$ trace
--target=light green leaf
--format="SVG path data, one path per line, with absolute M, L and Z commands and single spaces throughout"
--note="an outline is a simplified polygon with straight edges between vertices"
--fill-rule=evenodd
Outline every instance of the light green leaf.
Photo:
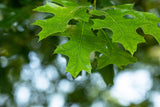
M 131 63 L 135 63 L 137 61 L 135 57 L 134 57 L 128 53 L 124 51 L 118 47 L 117 43 L 112 43 L 112 42 L 108 35 L 102 30 L 101 29 L 98 33 L 98 36 L 102 38 L 106 41 L 107 48 L 107 52 L 106 53 L 102 53 L 104 54 L 99 58 L 98 59 L 98 68 L 100 68 L 100 69 L 110 64 L 115 64 L 119 67 L 123 66 L 121 65 L 126 65 Z
M 39 8 L 33 9 L 40 12 L 45 12 L 54 14 L 55 16 L 49 19 L 43 20 L 38 20 L 34 23 L 32 24 L 36 25 L 40 25 L 38 26 L 42 27 L 42 31 L 38 34 L 39 36 L 39 40 L 41 40 L 54 33 L 60 32 L 64 32 L 67 26 L 68 22 L 72 19 L 82 20 L 86 22 L 89 20 L 89 16 L 86 11 L 88 8 L 88 6 L 80 6 L 77 4 L 73 2 L 65 0 L 61 0 L 62 1 L 58 0 L 55 0 L 55 2 L 58 1 L 60 2 L 57 3 L 61 3 L 65 6 L 61 6 L 54 3 L 47 2 L 46 5 L 38 7 Z M 62 2 L 64 2 L 63 4 Z
M 92 68 L 90 63 L 89 56 L 91 52 L 96 51 L 104 53 L 106 53 L 105 41 L 99 37 L 96 37 L 91 30 L 92 22 L 87 22 L 89 23 L 83 22 L 79 22 L 79 24 L 77 26 L 73 25 L 63 34 L 66 34 L 70 39 L 70 41 L 65 44 L 58 46 L 54 53 L 60 53 L 68 56 L 69 57 L 69 61 L 67 66 L 66 71 L 69 72 L 75 77 L 78 75 L 81 70 L 84 70 L 88 72 L 89 73 L 91 73 L 91 68 Z M 69 32 L 69 35 L 66 33 Z
M 110 64 L 115 64 L 120 67 L 127 64 L 136 62 L 136 58 L 135 58 L 127 52 L 118 47 L 117 43 L 121 43 L 125 49 L 130 51 L 133 54 L 136 50 L 138 43 L 145 41 L 143 37 L 136 33 L 136 29 L 140 27 L 142 28 L 145 34 L 150 34 L 154 36 L 160 44 L 160 29 L 157 25 L 160 21 L 160 20 L 155 14 L 151 13 L 139 12 L 132 9 L 133 5 L 128 4 L 124 5 L 108 7 L 101 10 L 88 10 L 89 5 L 85 6 L 81 4 L 84 2 L 79 2 L 81 6 L 77 4 L 77 0 L 52 0 L 54 3 L 48 2 L 43 6 L 37 8 L 34 10 L 41 12 L 45 12 L 54 14 L 55 15 L 51 18 L 43 20 L 38 20 L 33 24 L 42 27 L 42 31 L 39 34 L 40 38 L 38 39 L 41 40 L 52 34 L 57 33 L 70 38 L 69 42 L 62 45 L 58 46 L 54 53 L 60 53 L 69 56 L 69 61 L 67 66 L 66 71 L 71 73 L 75 78 L 82 69 L 90 73 L 92 68 L 90 62 L 89 57 L 91 52 L 95 51 L 99 52 L 103 54 L 98 60 L 98 68 L 102 68 Z M 103 29 L 104 28 L 110 29 L 113 32 L 112 41 Z M 78 24 L 74 25 L 69 25 L 69 22 L 74 18 Z M 88 11 L 91 15 L 89 17 Z M 97 31 L 92 32 L 96 29 Z
M 159 42 L 160 44 L 160 30 L 157 26 L 157 23 L 160 23 L 160 19 L 155 15 L 152 13 L 139 12 L 132 9 L 132 6 L 134 5 L 126 4 L 125 5 L 121 5 L 113 8 L 108 9 L 104 11 L 95 11 L 97 12 L 92 11 L 91 14 L 100 15 L 104 15 L 105 17 L 105 19 L 104 20 L 100 19 L 93 19 L 94 23 L 93 28 L 96 29 L 107 28 L 111 30 L 112 30 L 113 34 L 112 38 L 113 42 L 117 42 L 123 44 L 123 46 L 133 54 L 136 50 L 137 46 L 138 43 L 143 42 L 144 42 L 144 38 L 138 34 L 136 33 L 136 29 L 140 27 L 144 30 L 144 33 L 150 34 L 154 36 Z M 126 15 L 131 16 L 130 18 L 125 18 Z

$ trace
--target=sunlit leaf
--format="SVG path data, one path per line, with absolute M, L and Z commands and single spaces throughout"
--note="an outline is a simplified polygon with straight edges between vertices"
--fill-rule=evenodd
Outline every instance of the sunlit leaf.
M 89 58 L 90 53 L 94 51 L 96 51 L 106 53 L 105 42 L 104 40 L 99 37 L 96 37 L 91 30 L 91 25 L 94 23 L 90 22 L 79 22 L 79 24 L 77 26 L 73 25 L 63 34 L 66 34 L 70 39 L 70 41 L 65 44 L 58 46 L 58 47 L 55 51 L 55 53 L 60 53 L 68 56 L 69 57 L 69 61 L 67 66 L 66 71 L 69 72 L 75 77 L 78 75 L 81 70 L 84 70 L 88 72 L 89 73 L 91 73 L 91 69 L 92 69 Z M 68 33 L 70 34 L 67 34 Z
M 110 64 L 115 64 L 120 67 L 123 65 L 126 65 L 130 63 L 134 63 L 136 62 L 136 58 L 131 55 L 128 53 L 124 51 L 118 47 L 117 43 L 112 43 L 112 42 L 108 35 L 102 30 L 101 29 L 98 33 L 98 37 L 99 36 L 105 40 L 106 42 L 107 48 L 107 52 L 102 55 L 98 60 L 98 68 L 102 68 Z
M 89 16 L 86 11 L 87 11 L 88 6 L 80 6 L 77 4 L 73 2 L 64 0 L 62 1 L 63 0 L 59 1 L 61 0 L 55 0 L 55 2 L 62 3 L 63 6 L 58 5 L 58 4 L 47 2 L 46 5 L 39 7 L 38 6 L 35 10 L 34 8 L 35 11 L 51 13 L 55 15 L 55 16 L 49 19 L 43 20 L 38 20 L 34 23 L 32 24 L 37 25 L 38 25 L 42 27 L 42 31 L 39 34 L 39 40 L 41 40 L 54 33 L 60 32 L 64 32 L 67 27 L 68 22 L 72 19 L 76 19 L 79 20 L 79 19 L 84 21 L 87 22 L 89 18 Z
M 123 46 L 133 54 L 136 50 L 137 46 L 138 43 L 143 42 L 144 42 L 144 38 L 137 33 L 136 34 L 136 29 L 140 27 L 144 30 L 144 33 L 153 35 L 159 42 L 160 44 L 160 30 L 157 25 L 160 21 L 160 20 L 156 15 L 152 13 L 140 12 L 133 10 L 132 7 L 134 5 L 128 4 L 124 4 L 126 5 L 121 5 L 116 7 L 105 9 L 107 10 L 101 11 L 92 11 L 91 14 L 100 15 L 104 15 L 105 17 L 105 19 L 104 20 L 100 19 L 93 19 L 94 23 L 93 28 L 96 29 L 107 28 L 113 31 L 113 36 L 112 38 L 113 42 L 117 42 L 123 44 Z M 128 18 L 126 17 L 124 16 L 128 16 Z

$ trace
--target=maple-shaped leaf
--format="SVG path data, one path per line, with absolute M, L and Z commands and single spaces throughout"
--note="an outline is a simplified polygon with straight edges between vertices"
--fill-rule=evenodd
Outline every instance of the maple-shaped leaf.
M 123 66 L 121 65 L 126 65 L 131 63 L 135 63 L 137 61 L 135 57 L 134 57 L 128 53 L 124 51 L 118 47 L 117 43 L 112 43 L 111 39 L 109 37 L 104 30 L 100 30 L 97 35 L 102 38 L 106 41 L 107 48 L 107 52 L 105 54 L 104 52 L 102 56 L 98 58 L 98 68 L 100 68 L 100 69 L 110 64 L 115 64 L 119 67 Z
M 82 20 L 86 22 L 88 21 L 89 17 L 88 13 L 86 12 L 88 8 L 88 6 L 80 6 L 74 2 L 73 2 L 69 0 L 52 0 L 56 2 L 56 3 L 47 2 L 44 6 L 36 7 L 38 8 L 34 9 L 35 11 L 51 13 L 55 15 L 51 18 L 44 20 L 38 20 L 32 25 L 40 25 L 38 26 L 42 27 L 42 31 L 38 34 L 39 36 L 39 40 L 41 40 L 54 33 L 60 32 L 64 32 L 67 26 L 68 22 L 72 19 Z M 57 3 L 61 4 L 62 5 L 55 4 Z
M 89 73 L 91 73 L 91 69 L 92 69 L 89 58 L 90 53 L 94 51 L 97 51 L 102 53 L 106 53 L 106 45 L 104 40 L 99 37 L 95 36 L 93 32 L 91 31 L 91 27 L 93 23 L 94 22 L 88 21 L 90 22 L 79 22 L 79 24 L 77 25 L 71 25 L 67 31 L 63 33 L 70 38 L 70 41 L 66 43 L 59 46 L 58 47 L 55 51 L 54 53 L 60 53 L 68 56 L 69 57 L 69 61 L 67 66 L 66 71 L 71 73 L 72 75 L 72 76 L 76 77 L 82 69 L 88 72 Z
M 136 50 L 137 46 L 138 43 L 143 42 L 144 42 L 144 38 L 138 34 L 136 33 L 136 29 L 140 27 L 144 30 L 144 33 L 150 34 L 154 36 L 159 42 L 160 44 L 160 30 L 157 25 L 159 22 L 160 24 L 160 19 L 154 14 L 153 13 L 141 12 L 136 11 L 132 9 L 133 5 L 129 4 L 124 4 L 126 5 L 121 5 L 116 7 L 110 8 L 107 9 L 103 11 L 99 11 L 95 10 L 96 11 L 92 11 L 89 13 L 96 15 L 104 15 L 105 17 L 105 19 L 104 20 L 100 19 L 92 19 L 94 22 L 93 28 L 96 29 L 106 28 L 110 29 L 113 33 L 113 34 L 112 38 L 113 42 L 117 42 L 123 44 L 123 46 L 133 54 Z

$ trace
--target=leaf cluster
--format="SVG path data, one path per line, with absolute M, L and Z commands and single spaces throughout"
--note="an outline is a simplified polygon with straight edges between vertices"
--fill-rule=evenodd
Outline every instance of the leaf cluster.
M 150 34 L 154 36 L 159 43 L 160 41 L 160 30 L 157 25 L 160 21 L 160 20 L 154 13 L 139 12 L 132 9 L 133 5 L 131 4 L 127 4 L 116 6 L 108 7 L 98 10 L 97 10 L 90 4 L 86 2 L 80 3 L 78 4 L 76 0 L 52 0 L 52 2 L 47 2 L 44 6 L 36 7 L 35 11 L 51 13 L 55 15 L 51 18 L 43 20 L 37 20 L 33 25 L 39 25 L 42 29 L 39 35 L 39 41 L 53 34 L 57 34 L 59 36 L 67 36 L 70 40 L 66 43 L 58 46 L 54 53 L 58 53 L 66 55 L 70 58 L 67 66 L 66 71 L 71 73 L 75 78 L 82 69 L 90 73 L 92 68 L 91 63 L 89 57 L 92 52 L 97 52 L 100 54 L 96 58 L 98 62 L 97 68 L 102 68 L 110 64 L 115 64 L 119 67 L 126 65 L 130 63 L 135 63 L 136 59 L 133 55 L 137 48 L 137 44 L 145 41 L 144 37 L 140 35 L 136 32 L 136 29 L 141 28 L 145 34 Z M 108 31 L 114 33 L 110 36 Z

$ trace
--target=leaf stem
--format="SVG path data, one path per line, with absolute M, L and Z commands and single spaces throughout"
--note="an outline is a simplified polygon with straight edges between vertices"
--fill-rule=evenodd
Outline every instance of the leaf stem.
M 94 0 L 93 4 L 93 8 L 96 9 L 96 0 Z

